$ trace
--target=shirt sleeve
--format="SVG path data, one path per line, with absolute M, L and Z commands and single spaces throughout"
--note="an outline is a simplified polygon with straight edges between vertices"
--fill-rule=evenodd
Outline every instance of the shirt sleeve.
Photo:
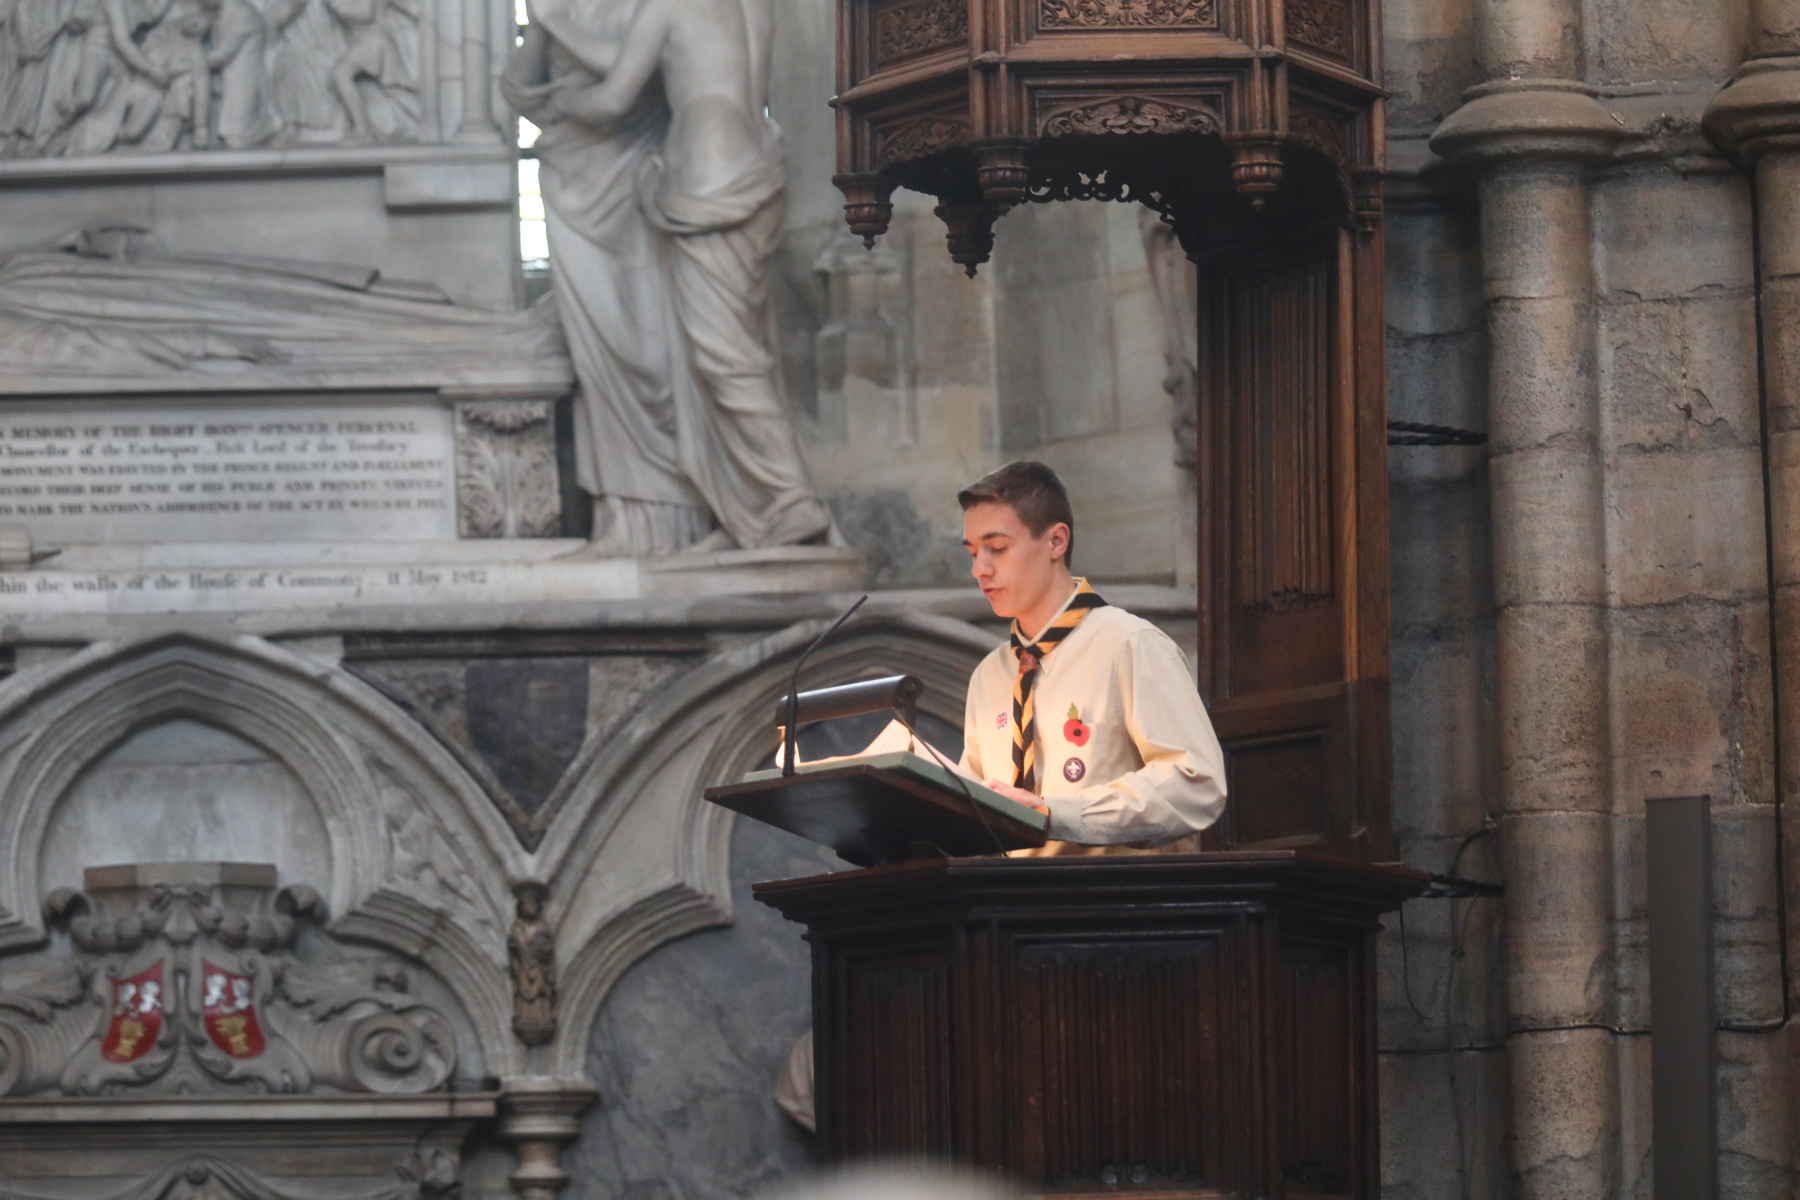
M 1050 837 L 1090 845 L 1121 844 L 1148 849 L 1189 836 L 1213 824 L 1222 812 L 1226 797 L 1222 750 L 1180 650 L 1165 635 L 1153 630 L 1133 634 L 1122 650 L 1117 664 L 1126 728 L 1145 765 L 1114 780 L 1043 801 L 1050 809 Z

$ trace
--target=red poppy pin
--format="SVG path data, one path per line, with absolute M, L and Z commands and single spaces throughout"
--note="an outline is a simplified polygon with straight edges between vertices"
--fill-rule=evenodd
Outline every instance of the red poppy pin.
M 1070 704 L 1068 718 L 1063 727 L 1063 733 L 1066 740 L 1077 746 L 1084 746 L 1088 741 L 1091 734 L 1091 727 L 1082 722 L 1078 705 Z

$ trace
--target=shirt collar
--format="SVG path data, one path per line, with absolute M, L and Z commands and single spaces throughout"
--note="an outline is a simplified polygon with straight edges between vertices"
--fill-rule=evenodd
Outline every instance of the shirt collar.
M 1075 586 L 1057 611 L 1043 623 L 1042 627 L 1031 636 L 1030 642 L 1035 644 L 1042 636 L 1067 609 L 1086 583 L 1085 577 L 1074 577 Z M 1039 674 L 1047 674 L 1052 660 L 1058 658 L 1057 654 L 1053 653 L 1039 659 Z M 1079 632 L 1079 627 L 1069 635 L 1072 636 Z

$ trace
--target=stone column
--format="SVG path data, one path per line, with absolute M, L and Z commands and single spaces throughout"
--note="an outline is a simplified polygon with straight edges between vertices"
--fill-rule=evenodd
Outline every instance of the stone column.
M 461 61 L 463 91 L 462 116 L 456 132 L 456 141 L 460 143 L 492 143 L 501 133 L 494 116 L 492 96 L 494 84 L 491 77 L 490 12 L 489 0 L 462 0 Z
M 1752 5 L 1752 57 L 1710 104 L 1703 122 L 1708 133 L 1726 154 L 1753 173 L 1761 290 L 1759 312 L 1771 530 L 1775 624 L 1772 657 L 1779 712 L 1777 730 L 1782 771 L 1776 784 L 1784 811 L 1790 913 L 1800 875 L 1794 849 L 1800 842 L 1800 0 L 1762 0 Z M 1800 961 L 1800 922 L 1789 920 L 1789 961 Z M 1791 1056 L 1797 1028 L 1789 1025 L 1784 1051 Z M 1785 1101 L 1792 1112 L 1795 1082 L 1790 1078 Z M 1760 1098 L 1765 1109 L 1779 1102 L 1773 1095 Z
M 597 1089 L 587 1081 L 536 1077 L 505 1080 L 500 1097 L 500 1136 L 514 1145 L 519 1168 L 508 1177 L 519 1200 L 554 1200 L 570 1179 L 558 1162 L 562 1146 L 578 1137 L 580 1116 L 597 1098 Z
M 1622 130 L 1579 82 L 1579 27 L 1575 0 L 1488 0 L 1478 6 L 1479 55 L 1494 81 L 1474 88 L 1432 139 L 1432 150 L 1479 174 L 1484 287 L 1490 344 L 1489 419 L 1501 788 L 1500 848 L 1507 888 L 1504 922 L 1515 1169 L 1525 1198 L 1601 1197 L 1615 1193 L 1619 1106 L 1614 1035 L 1607 1030 L 1612 953 L 1604 541 L 1588 169 L 1609 156 Z

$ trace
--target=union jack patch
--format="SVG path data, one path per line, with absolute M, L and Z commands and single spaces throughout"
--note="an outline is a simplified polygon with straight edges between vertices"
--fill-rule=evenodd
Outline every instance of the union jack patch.
M 1006 711 L 1002 711 L 996 714 L 995 721 L 997 729 L 1004 729 L 1008 726 L 1009 715 Z

